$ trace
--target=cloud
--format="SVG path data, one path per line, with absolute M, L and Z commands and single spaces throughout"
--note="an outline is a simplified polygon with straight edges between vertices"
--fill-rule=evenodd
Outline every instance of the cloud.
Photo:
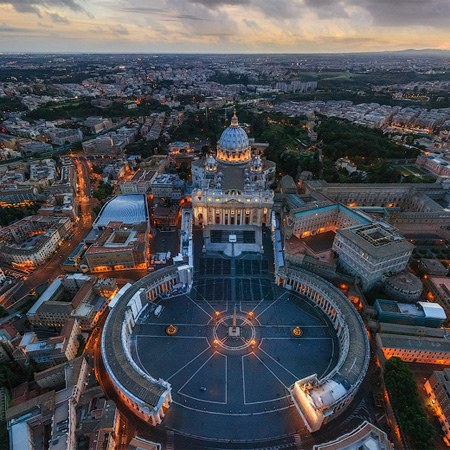
M 32 13 L 37 15 L 41 18 L 39 7 L 60 7 L 74 11 L 83 12 L 87 12 L 80 4 L 78 0 L 0 0 L 0 4 L 11 5 L 17 12 L 22 13 Z
M 257 22 L 253 20 L 245 18 L 243 22 L 249 28 L 253 28 L 251 29 L 257 30 L 261 29 L 261 28 Z
M 428 0 L 425 2 L 421 0 L 347 0 L 347 3 L 362 8 L 368 12 L 373 19 L 375 25 L 380 26 L 391 26 L 398 27 L 419 25 L 422 26 L 443 26 L 448 28 L 450 21 L 450 0 Z
M 347 18 L 350 17 L 346 11 L 344 1 L 329 0 L 303 0 L 304 7 L 315 12 L 315 13 L 319 19 Z
M 334 46 L 351 46 L 349 47 L 357 46 L 362 48 L 366 46 L 381 45 L 385 45 L 389 43 L 389 42 L 383 39 L 379 39 L 375 38 L 359 36 L 349 37 L 323 36 L 316 36 L 313 41 L 321 45 Z
M 17 33 L 21 34 L 22 33 L 33 33 L 36 31 L 35 30 L 18 27 L 12 27 L 8 26 L 3 22 L 4 23 L 0 23 L 0 33 L 10 34 Z
M 144 14 L 156 14 L 167 13 L 167 10 L 161 8 L 147 7 L 134 6 L 130 6 L 128 7 L 124 7 L 120 9 L 125 12 Z
M 129 35 L 129 31 L 127 28 L 120 24 L 118 24 L 116 25 L 110 26 L 110 29 L 113 34 L 124 36 L 122 35 Z
M 52 13 L 48 12 L 47 14 L 51 20 L 55 23 L 62 24 L 69 24 L 71 23 L 69 19 L 57 13 Z
M 184 13 L 176 14 L 170 12 L 166 9 L 161 8 L 147 7 L 131 6 L 122 8 L 122 11 L 131 13 L 144 14 L 152 15 L 163 16 L 162 20 L 168 21 L 168 20 L 172 21 L 183 20 L 202 21 L 207 19 L 191 14 L 182 14 Z
M 210 9 L 216 9 L 220 7 L 225 5 L 229 5 L 244 6 L 249 4 L 251 0 L 188 0 L 190 3 L 195 4 L 199 4 L 204 6 Z
M 177 19 L 184 20 L 200 21 L 204 21 L 207 20 L 207 19 L 189 14 L 181 14 L 177 15 L 173 15 L 172 17 Z

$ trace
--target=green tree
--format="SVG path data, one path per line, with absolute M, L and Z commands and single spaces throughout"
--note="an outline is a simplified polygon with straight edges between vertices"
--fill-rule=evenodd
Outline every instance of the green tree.
M 106 183 L 102 181 L 100 181 L 98 188 L 95 192 L 94 190 L 93 196 L 101 202 L 102 202 L 113 193 L 113 187 L 108 183 Z
M 432 445 L 431 441 L 434 436 L 434 428 L 428 421 L 423 407 L 420 401 L 415 380 L 413 375 L 407 364 L 399 358 L 393 357 L 386 362 L 384 375 L 386 386 L 390 395 L 391 401 L 399 421 L 401 429 L 405 433 L 414 449 L 419 450 L 433 450 L 434 446 Z

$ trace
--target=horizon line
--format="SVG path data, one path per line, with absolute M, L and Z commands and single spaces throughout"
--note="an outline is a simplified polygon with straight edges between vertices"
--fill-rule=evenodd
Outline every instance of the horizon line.
M 121 51 L 116 52 L 96 51 L 16 51 L 0 50 L 0 56 L 11 55 L 48 55 L 52 54 L 65 55 L 215 55 L 219 56 L 250 55 L 329 55 L 352 54 L 366 54 L 389 53 L 409 53 L 407 52 L 427 53 L 438 52 L 443 53 L 450 52 L 450 48 L 446 49 L 432 48 L 422 48 L 418 49 L 412 48 L 407 49 L 391 50 L 346 51 L 335 51 L 313 52 L 233 52 L 211 51 L 205 52 L 201 51 L 183 52 L 162 51 L 136 52 Z

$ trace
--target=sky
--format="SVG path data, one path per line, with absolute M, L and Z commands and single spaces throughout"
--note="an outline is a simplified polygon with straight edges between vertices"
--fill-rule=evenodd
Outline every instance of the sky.
M 0 0 L 0 52 L 103 52 L 240 53 L 297 53 L 377 51 L 432 48 L 450 50 L 450 0 L 13 0 Z

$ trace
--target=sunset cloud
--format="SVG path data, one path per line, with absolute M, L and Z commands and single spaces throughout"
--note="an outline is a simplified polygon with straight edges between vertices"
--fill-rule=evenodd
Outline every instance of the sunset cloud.
M 154 0 L 150 3 L 134 0 L 0 0 L 0 17 L 7 26 L 1 31 L 0 51 L 68 51 L 163 52 L 342 52 L 392 50 L 407 48 L 435 48 L 450 49 L 450 28 L 447 21 L 450 16 L 450 1 L 444 0 L 318 0 Z

